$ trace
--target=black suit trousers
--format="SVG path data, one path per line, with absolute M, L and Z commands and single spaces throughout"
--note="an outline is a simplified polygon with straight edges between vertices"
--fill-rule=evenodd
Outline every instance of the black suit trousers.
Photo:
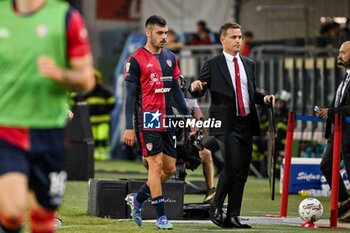
M 240 214 L 244 187 L 247 180 L 250 165 L 252 156 L 252 127 L 250 121 L 250 117 L 238 118 L 233 131 L 230 133 L 225 135 L 215 136 L 224 159 L 224 168 L 220 175 L 214 202 L 215 207 L 222 208 L 224 202 L 227 195 L 228 195 L 228 202 L 227 213 L 231 214 L 231 216 L 239 216 Z
M 333 133 L 329 138 L 327 142 L 326 148 L 321 161 L 320 167 L 330 187 L 332 187 L 332 175 L 333 153 L 333 141 L 334 143 L 333 137 Z M 341 158 L 343 159 L 345 167 L 348 177 L 350 177 L 350 145 L 342 144 L 341 149 Z M 340 202 L 344 201 L 349 198 L 345 185 L 340 175 L 339 176 L 339 194 L 338 199 Z

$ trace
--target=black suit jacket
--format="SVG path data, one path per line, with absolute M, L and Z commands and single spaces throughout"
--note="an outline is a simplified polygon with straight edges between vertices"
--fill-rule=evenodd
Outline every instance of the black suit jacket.
M 211 101 L 209 109 L 209 117 L 216 120 L 221 120 L 222 123 L 221 128 L 210 128 L 209 131 L 210 135 L 221 135 L 229 133 L 233 130 L 236 123 L 236 96 L 227 65 L 224 54 L 222 53 L 204 62 L 198 81 L 207 82 L 202 91 L 192 92 L 190 91 L 194 97 L 199 97 L 203 96 L 206 90 L 209 89 L 211 96 Z M 264 100 L 264 95 L 256 91 L 255 82 L 255 63 L 250 59 L 240 56 L 244 66 L 248 81 L 248 86 L 250 101 L 250 110 L 251 122 L 253 130 L 253 135 L 260 135 L 260 125 L 255 104 L 265 105 Z
M 334 116 L 336 113 L 341 114 L 345 117 L 349 117 L 350 115 L 350 83 L 348 83 L 344 92 L 344 96 L 338 107 L 339 108 L 334 108 L 335 98 L 333 99 L 332 104 L 331 106 L 328 106 L 329 110 L 328 111 L 328 117 L 326 125 L 325 136 L 327 140 L 332 134 L 332 123 L 334 123 Z M 345 144 L 350 145 L 350 123 L 347 123 L 343 122 L 342 133 L 342 142 Z

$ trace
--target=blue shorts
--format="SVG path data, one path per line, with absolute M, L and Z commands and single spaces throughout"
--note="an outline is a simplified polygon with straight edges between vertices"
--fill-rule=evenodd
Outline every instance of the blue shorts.
M 138 138 L 138 141 L 142 151 L 142 155 L 145 157 L 155 155 L 162 152 L 167 155 L 171 157 L 176 158 L 176 140 L 175 133 L 171 131 L 164 132 L 152 131 L 142 131 L 137 134 Z
M 65 157 L 64 134 L 63 129 L 46 129 L 34 130 L 30 129 L 29 134 L 30 146 L 29 150 L 25 150 L 10 143 L 0 138 L 0 175 L 11 172 L 19 172 L 25 174 L 28 178 L 30 188 L 35 194 L 38 201 L 43 207 L 55 210 L 61 204 L 64 191 L 67 174 L 64 170 L 65 164 Z

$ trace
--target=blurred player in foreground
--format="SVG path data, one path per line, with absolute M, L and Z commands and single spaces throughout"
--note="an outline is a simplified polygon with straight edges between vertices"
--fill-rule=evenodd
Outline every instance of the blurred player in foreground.
M 0 232 L 13 233 L 20 232 L 25 214 L 29 213 L 30 230 L 34 233 L 50 233 L 55 231 L 55 211 L 61 203 L 67 175 L 64 169 L 65 151 L 63 131 L 67 120 L 68 89 L 73 89 L 77 91 L 90 91 L 94 86 L 92 59 L 85 26 L 80 14 L 63 1 L 30 0 L 0 1 L 0 26 L 1 30 L 0 37 L 0 91 L 2 95 L 0 101 Z

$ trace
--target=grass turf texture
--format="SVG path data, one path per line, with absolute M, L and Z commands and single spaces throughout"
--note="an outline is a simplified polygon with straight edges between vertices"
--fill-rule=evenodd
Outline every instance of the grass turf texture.
M 131 232 L 146 233 L 155 231 L 155 224 L 147 222 L 141 228 L 136 226 L 129 220 L 124 221 L 112 219 L 89 216 L 87 213 L 88 183 L 84 182 L 68 181 L 63 204 L 60 209 L 59 215 L 63 222 L 62 226 L 58 228 L 58 233 L 94 233 L 99 232 L 103 233 L 122 232 Z M 268 179 L 256 179 L 253 177 L 249 177 L 244 194 L 242 210 L 242 216 L 265 216 L 266 214 L 279 215 L 280 199 L 280 194 L 276 192 L 275 201 L 271 201 L 268 182 Z M 298 227 L 283 225 L 274 225 L 254 224 L 253 229 L 243 230 L 221 229 L 213 224 L 173 223 L 175 229 L 171 232 L 232 232 L 281 232 L 285 233 L 292 232 L 349 232 L 349 230 L 318 228 L 320 229 L 305 229 Z M 95 162 L 95 178 L 108 178 L 112 179 L 125 178 L 146 178 L 146 171 L 140 162 L 112 161 Z M 304 198 L 297 195 L 290 195 L 288 206 L 288 217 L 294 217 L 298 216 L 298 208 L 299 204 Z M 201 166 L 195 172 L 189 171 L 186 179 L 191 180 L 204 180 Z M 329 198 L 318 197 L 324 208 L 322 219 L 329 219 Z M 185 195 L 185 203 L 200 202 L 204 199 L 204 195 L 194 195 Z M 279 188 L 277 184 L 276 190 Z

